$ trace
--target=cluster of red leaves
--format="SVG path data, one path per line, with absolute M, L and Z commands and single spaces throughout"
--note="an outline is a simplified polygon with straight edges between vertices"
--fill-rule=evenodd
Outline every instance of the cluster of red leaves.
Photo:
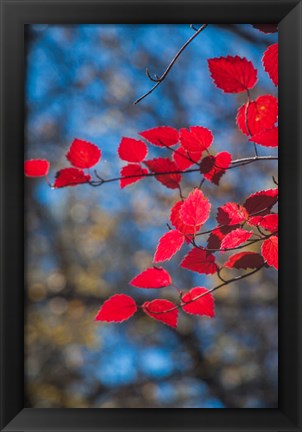
M 178 305 L 167 299 L 156 299 L 144 302 L 141 306 L 137 305 L 135 301 L 131 296 L 123 294 L 115 294 L 103 303 L 95 318 L 97 321 L 116 322 L 122 322 L 128 319 L 136 313 L 139 307 L 146 314 L 155 320 L 159 321 L 173 328 L 177 327 L 178 316 L 180 307 L 185 312 L 192 315 L 214 317 L 214 299 L 210 291 L 204 287 L 194 287 L 188 292 L 184 293 L 180 293 L 180 304 Z
M 238 127 L 245 135 L 250 136 L 249 140 L 259 145 L 267 147 L 278 147 L 278 128 L 276 124 L 278 116 L 278 101 L 273 95 L 263 95 L 254 100 L 248 99 L 248 102 L 239 108 L 237 115 L 237 123 Z M 251 62 L 244 58 L 227 56 L 218 58 L 208 59 L 208 65 L 212 78 L 216 86 L 227 93 L 238 93 L 248 91 L 254 87 L 257 81 L 257 71 Z M 278 44 L 272 44 L 265 52 L 262 60 L 264 68 L 269 75 L 276 87 L 278 84 Z
M 218 208 L 216 216 L 217 226 L 205 232 L 199 232 L 210 218 L 211 204 L 209 200 L 199 188 L 193 189 L 185 199 L 182 195 L 180 185 L 184 173 L 196 171 L 213 184 L 218 185 L 222 177 L 232 164 L 232 155 L 225 151 L 215 154 L 209 152 L 215 138 L 208 128 L 201 126 L 177 129 L 169 126 L 160 126 L 139 133 L 140 139 L 123 137 L 119 143 L 118 157 L 127 164 L 122 167 L 120 174 L 120 187 L 124 188 L 146 177 L 152 177 L 169 189 L 180 189 L 181 200 L 175 202 L 170 211 L 170 222 L 172 226 L 158 241 L 153 260 L 154 264 L 170 260 L 186 245 L 193 246 L 181 260 L 179 266 L 187 270 L 206 275 L 216 274 L 221 278 L 220 273 L 226 269 L 252 270 L 251 274 L 265 266 L 278 269 L 278 214 L 272 210 L 278 200 L 278 188 L 259 191 L 247 197 L 243 204 L 228 202 Z M 278 147 L 278 99 L 268 94 L 259 96 L 254 101 L 250 97 L 250 90 L 254 88 L 258 79 L 258 73 L 252 62 L 237 55 L 208 59 L 209 72 L 215 85 L 225 93 L 247 93 L 247 102 L 238 109 L 236 120 L 239 130 L 248 137 L 249 141 L 262 147 Z M 104 302 L 96 316 L 96 320 L 110 322 L 123 322 L 135 314 L 139 309 L 153 319 L 175 328 L 178 320 L 179 310 L 189 314 L 210 317 L 214 317 L 214 300 L 212 293 L 216 288 L 195 287 L 186 292 L 179 291 L 179 298 L 177 303 L 161 298 L 146 301 L 140 306 L 131 296 L 124 294 L 115 294 Z M 92 182 L 90 173 L 84 171 L 96 165 L 101 158 L 101 151 L 96 145 L 76 138 L 68 150 L 66 157 L 73 167 L 64 168 L 56 173 L 53 188 L 58 188 Z M 172 278 L 168 271 L 154 265 L 135 276 L 129 283 L 133 287 L 140 289 L 160 289 L 173 286 Z M 265 50 L 262 60 L 263 68 L 268 74 L 274 85 L 278 86 L 278 44 L 273 44 Z M 32 177 L 48 176 L 50 164 L 46 159 L 27 160 L 24 165 L 25 175 Z M 245 250 L 229 255 L 223 263 L 218 262 L 224 255 L 217 256 L 216 252 L 224 253 L 244 248 L 255 243 L 259 244 L 259 252 Z M 170 151 L 170 157 L 159 157 L 148 159 L 149 145 Z M 254 24 L 255 28 L 265 33 L 277 32 L 277 25 Z M 204 244 L 197 244 L 198 236 L 209 234 Z
M 72 167 L 63 168 L 55 174 L 55 180 L 52 186 L 54 188 L 60 188 L 70 186 L 75 186 L 83 183 L 87 183 L 91 180 L 91 176 L 89 173 L 85 173 L 84 169 L 88 169 L 96 165 L 101 160 L 101 150 L 96 145 L 80 139 L 74 139 L 66 155 L 67 160 L 71 163 Z M 25 160 L 24 167 L 25 175 L 31 177 L 43 177 L 48 175 L 50 165 L 49 161 L 42 159 Z
M 243 205 L 229 202 L 218 208 L 216 219 L 219 226 L 210 231 L 207 248 L 195 245 L 184 257 L 180 263 L 181 268 L 202 274 L 214 274 L 223 269 L 258 269 L 266 265 L 278 268 L 278 215 L 270 211 L 277 202 L 278 198 L 278 189 L 270 189 L 257 192 L 247 197 Z M 157 299 L 145 302 L 142 306 L 138 306 L 132 297 L 122 294 L 115 295 L 106 300 L 96 316 L 96 320 L 111 322 L 121 322 L 127 320 L 140 308 L 150 317 L 174 328 L 177 324 L 179 309 L 187 313 L 200 316 L 214 317 L 214 299 L 210 290 L 204 287 L 195 287 L 187 292 L 181 292 L 178 304 L 166 299 Z M 209 218 L 210 208 L 210 203 L 199 189 L 194 189 L 184 201 L 177 202 L 173 207 L 171 213 L 171 223 L 175 222 L 179 228 L 167 231 L 160 239 L 154 257 L 154 263 L 170 260 L 182 247 L 186 240 L 192 241 L 200 228 Z M 162 289 L 173 285 L 172 277 L 165 268 L 155 266 L 146 269 L 133 278 L 129 283 L 133 287 L 141 289 Z M 244 244 L 255 234 L 250 227 L 260 227 L 267 232 L 255 239 L 261 242 L 261 253 L 246 251 L 232 254 L 223 265 L 219 266 L 214 255 L 216 251 L 232 250 Z M 215 245 L 212 251 L 210 245 Z
M 169 189 L 178 189 L 181 181 L 183 172 L 195 165 L 206 180 L 218 185 L 221 178 L 231 164 L 232 160 L 231 155 L 227 152 L 222 152 L 215 155 L 211 155 L 208 149 L 212 145 L 214 137 L 211 131 L 205 127 L 197 126 L 192 126 L 187 129 L 183 128 L 179 130 L 168 126 L 161 126 L 152 129 L 140 132 L 139 135 L 144 138 L 147 142 L 126 137 L 122 137 L 118 150 L 118 154 L 121 160 L 129 163 L 121 169 L 120 187 L 123 188 L 137 182 L 151 173 L 154 178 Z M 148 153 L 147 141 L 148 144 L 172 151 L 172 157 L 160 157 L 146 160 Z

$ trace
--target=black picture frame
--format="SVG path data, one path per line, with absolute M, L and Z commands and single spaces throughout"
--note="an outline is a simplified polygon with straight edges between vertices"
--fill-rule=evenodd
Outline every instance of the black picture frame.
M 167 431 L 301 431 L 301 245 L 301 161 L 301 100 L 302 53 L 301 49 L 302 3 L 296 0 L 233 0 L 189 1 L 181 0 L 149 1 L 45 0 L 0 0 L 1 10 L 1 246 L 1 430 L 6 431 Z M 156 411 L 149 409 L 26 409 L 23 402 L 24 376 L 23 364 L 24 280 L 23 246 L 24 242 L 23 163 L 24 111 L 24 25 L 31 23 L 167 23 L 193 22 L 197 21 L 211 23 L 279 23 L 279 101 L 280 161 L 279 165 L 281 229 L 280 238 L 281 245 L 280 250 L 281 267 L 279 275 L 279 360 L 279 409 L 167 409 Z

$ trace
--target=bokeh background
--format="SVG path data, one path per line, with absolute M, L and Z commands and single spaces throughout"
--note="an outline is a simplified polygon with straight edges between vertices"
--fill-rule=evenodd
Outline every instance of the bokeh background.
M 129 287 L 128 280 L 150 265 L 158 239 L 165 232 L 171 206 L 179 199 L 178 192 L 167 189 L 153 179 L 146 179 L 122 191 L 117 183 L 110 183 L 96 189 L 86 185 L 58 190 L 51 190 L 42 179 L 25 179 L 26 216 L 25 224 L 26 240 L 26 306 L 25 341 L 26 407 L 73 408 L 77 407 L 116 408 L 265 408 L 278 406 L 278 382 L 277 271 L 266 269 L 249 278 L 216 291 L 216 317 L 212 319 L 181 315 L 178 329 L 174 330 L 139 313 L 123 324 L 107 324 L 93 321 L 98 309 L 106 298 L 117 292 L 130 293 L 140 302 L 160 294 Z M 147 66 L 151 73 L 161 74 L 178 49 L 193 33 L 189 25 L 143 25 L 26 25 L 26 101 L 25 158 L 48 158 L 51 162 L 51 182 L 57 169 L 68 166 L 65 154 L 75 136 L 93 142 L 102 149 L 103 157 L 98 169 L 104 178 L 117 177 L 122 164 L 116 155 L 121 136 L 137 137 L 139 131 L 160 125 L 169 125 L 177 128 L 199 125 L 211 128 L 215 137 L 213 149 L 230 151 L 235 158 L 253 155 L 252 145 L 237 129 L 235 123 L 236 110 L 245 100 L 246 94 L 228 95 L 214 87 L 207 68 L 207 58 L 229 55 L 246 56 L 258 68 L 259 82 L 252 92 L 252 98 L 265 93 L 277 95 L 277 91 L 260 64 L 265 48 L 277 41 L 277 34 L 267 35 L 248 25 L 210 25 L 184 52 L 166 79 L 153 94 L 136 106 L 131 103 L 153 85 L 144 74 Z M 277 162 L 267 161 L 231 170 L 224 176 L 219 188 L 212 184 L 205 184 L 203 189 L 212 202 L 213 213 L 206 227 L 210 229 L 215 225 L 215 208 L 227 201 L 242 202 L 247 195 L 261 189 L 273 187 L 272 176 L 277 174 Z M 197 285 L 212 288 L 217 282 L 215 278 L 194 274 L 178 267 L 183 251 L 164 266 L 170 271 L 178 286 L 185 290 Z M 200 181 L 194 173 L 186 176 L 183 184 L 185 194 Z M 162 156 L 166 150 L 152 148 L 152 156 Z M 259 154 L 276 154 L 259 147 Z M 168 297 L 172 294 L 168 289 L 164 294 Z

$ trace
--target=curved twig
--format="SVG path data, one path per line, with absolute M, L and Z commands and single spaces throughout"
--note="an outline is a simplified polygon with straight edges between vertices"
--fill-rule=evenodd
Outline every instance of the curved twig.
M 164 72 L 160 77 L 155 74 L 153 78 L 148 69 L 146 69 L 146 73 L 149 79 L 154 82 L 156 83 L 151 89 L 139 98 L 134 101 L 133 105 L 139 104 L 138 103 L 154 91 L 166 77 L 181 54 L 190 43 L 208 26 L 208 24 L 204 24 L 197 30 L 194 29 L 196 28 L 190 27 L 195 30 L 195 32 L 186 42 L 179 50 L 174 57 Z

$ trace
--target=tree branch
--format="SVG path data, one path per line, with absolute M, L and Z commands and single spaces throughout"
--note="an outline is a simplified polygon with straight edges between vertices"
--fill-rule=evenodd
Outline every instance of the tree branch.
M 181 54 L 192 41 L 209 25 L 207 24 L 203 24 L 197 31 L 194 27 L 195 32 L 186 42 L 179 50 L 170 63 L 162 75 L 159 77 L 156 75 L 154 75 L 154 79 L 151 75 L 148 69 L 146 69 L 146 73 L 148 77 L 151 81 L 156 82 L 156 84 L 147 92 L 139 98 L 133 102 L 133 106 L 137 104 L 146 97 L 154 91 L 166 77 Z

